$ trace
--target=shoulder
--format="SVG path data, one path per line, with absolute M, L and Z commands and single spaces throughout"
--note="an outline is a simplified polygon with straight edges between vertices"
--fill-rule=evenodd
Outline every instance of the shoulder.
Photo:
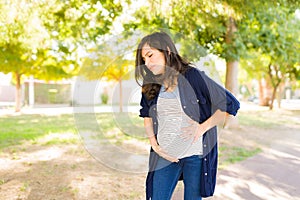
M 193 66 L 189 66 L 191 67 L 185 72 L 184 76 L 188 81 L 193 83 L 194 82 L 200 82 L 204 81 L 204 77 L 206 76 L 204 71 L 202 71 L 197 68 Z

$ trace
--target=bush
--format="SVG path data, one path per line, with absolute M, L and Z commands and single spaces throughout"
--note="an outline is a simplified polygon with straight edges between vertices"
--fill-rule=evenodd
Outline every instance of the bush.
M 108 102 L 108 97 L 109 99 L 108 94 L 104 93 L 103 94 L 102 92 L 101 97 L 102 104 L 107 104 Z

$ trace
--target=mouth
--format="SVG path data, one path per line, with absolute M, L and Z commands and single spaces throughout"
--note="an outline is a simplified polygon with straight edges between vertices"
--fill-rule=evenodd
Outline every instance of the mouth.
M 160 74 L 161 73 L 161 69 L 160 65 L 148 65 L 147 68 L 155 75 Z
M 155 69 L 155 65 L 151 65 L 147 66 L 150 71 L 153 71 Z

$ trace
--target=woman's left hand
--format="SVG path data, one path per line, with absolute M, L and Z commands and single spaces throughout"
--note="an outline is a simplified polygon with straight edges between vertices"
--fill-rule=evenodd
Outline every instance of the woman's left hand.
M 189 120 L 191 121 L 187 122 L 191 125 L 184 127 L 181 129 L 182 131 L 181 137 L 185 140 L 193 140 L 192 143 L 193 143 L 197 142 L 202 135 L 206 132 L 206 130 L 204 126 L 204 124 L 200 124 L 193 120 Z

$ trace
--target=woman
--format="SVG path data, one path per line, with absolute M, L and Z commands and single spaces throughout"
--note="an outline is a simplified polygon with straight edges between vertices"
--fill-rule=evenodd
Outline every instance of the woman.
M 226 90 L 182 58 L 178 53 L 176 48 L 170 37 L 165 32 L 156 32 L 143 38 L 138 46 L 136 54 L 136 63 L 135 76 L 138 83 L 142 79 L 142 92 L 140 116 L 144 118 L 144 126 L 151 145 L 149 164 L 149 170 L 146 182 L 146 196 L 147 200 L 166 200 L 170 199 L 178 181 L 183 179 L 184 185 L 184 199 L 187 200 L 191 199 L 196 200 L 213 195 L 216 182 L 217 160 L 217 130 L 216 126 L 224 121 L 226 115 L 236 115 L 239 108 L 239 103 L 233 95 Z

